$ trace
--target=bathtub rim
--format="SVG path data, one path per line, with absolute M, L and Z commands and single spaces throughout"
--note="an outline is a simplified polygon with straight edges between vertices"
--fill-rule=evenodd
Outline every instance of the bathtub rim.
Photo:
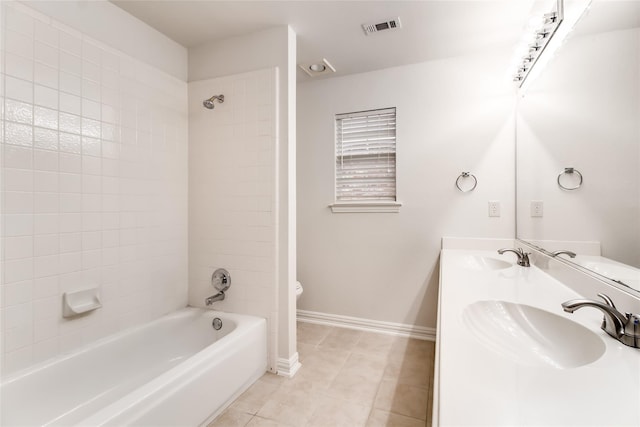
M 210 359 L 234 347 L 235 342 L 241 340 L 248 334 L 254 331 L 254 327 L 257 326 L 262 329 L 266 347 L 267 319 L 256 316 L 230 313 L 196 307 L 187 307 L 176 311 L 198 311 L 211 315 L 211 319 L 216 314 L 235 320 L 237 325 L 233 331 L 210 346 L 193 355 L 174 367 L 166 371 L 127 394 L 120 399 L 108 405 L 81 421 L 80 425 L 90 425 L 95 426 L 112 425 L 114 421 L 119 422 L 118 418 L 126 417 L 129 410 L 142 403 L 137 412 L 128 415 L 132 417 L 143 415 L 145 409 L 150 407 L 158 399 L 162 399 L 162 394 L 154 396 L 159 390 L 167 392 L 166 385 L 173 382 L 175 386 L 187 384 L 195 377 L 209 366 Z M 214 418 L 218 415 L 236 398 L 267 371 L 267 361 L 266 356 L 259 371 L 254 372 L 249 380 L 242 385 L 241 390 L 238 394 L 234 393 L 223 405 L 201 422 L 202 426 L 210 418 Z M 144 401 L 151 398 L 149 402 Z
M 186 306 L 165 314 L 157 318 L 141 324 L 107 335 L 96 340 L 67 352 L 59 354 L 53 357 L 37 363 L 0 378 L 0 392 L 4 386 L 16 381 L 25 376 L 30 375 L 56 364 L 76 356 L 87 352 L 127 335 L 149 328 L 154 324 L 174 318 L 185 317 L 194 312 L 200 311 L 204 313 L 218 314 L 224 322 L 225 317 L 235 322 L 235 326 L 234 330 L 238 328 L 242 320 L 246 321 L 252 319 L 261 319 L 267 322 L 264 318 L 257 316 L 233 313 L 199 307 Z M 215 342 L 221 342 L 232 334 L 228 334 Z M 198 353 L 184 360 L 189 360 Z

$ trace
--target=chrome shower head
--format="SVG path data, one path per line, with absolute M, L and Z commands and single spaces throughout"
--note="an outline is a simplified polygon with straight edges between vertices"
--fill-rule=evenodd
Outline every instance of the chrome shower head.
M 203 106 L 208 109 L 214 109 L 214 100 L 216 100 L 220 103 L 224 103 L 224 95 L 215 95 L 210 98 L 203 101 Z

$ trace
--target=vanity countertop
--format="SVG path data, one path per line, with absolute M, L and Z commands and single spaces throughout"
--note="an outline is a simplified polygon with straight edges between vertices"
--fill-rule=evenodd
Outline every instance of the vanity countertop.
M 640 350 L 628 347 L 607 335 L 600 327 L 603 316 L 599 310 L 587 307 L 568 314 L 562 310 L 561 302 L 583 297 L 535 266 L 529 268 L 517 266 L 513 254 L 498 255 L 495 251 L 474 251 L 444 249 L 441 253 L 439 311 L 434 390 L 434 425 L 448 426 L 475 425 L 596 425 L 601 426 L 640 425 Z M 537 364 L 499 350 L 499 346 L 489 344 L 474 331 L 474 316 L 470 321 L 468 306 L 481 301 L 499 301 L 522 304 L 544 310 L 583 326 L 595 334 L 584 331 L 593 338 L 602 355 L 594 361 L 577 367 L 560 368 L 544 363 Z M 537 334 L 536 324 L 532 324 L 526 333 Z M 499 262 L 509 261 L 512 265 L 502 269 L 493 269 L 505 266 Z M 507 327 L 501 333 L 508 337 L 512 331 Z M 625 312 L 625 307 L 618 304 L 618 309 Z M 595 294 L 588 299 L 598 299 Z

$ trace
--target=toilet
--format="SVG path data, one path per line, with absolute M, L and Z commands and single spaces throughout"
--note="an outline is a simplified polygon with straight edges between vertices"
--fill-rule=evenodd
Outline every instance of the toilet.
M 296 300 L 300 300 L 299 299 L 303 292 L 303 288 L 300 282 L 298 281 L 296 281 L 296 289 L 295 287 Z

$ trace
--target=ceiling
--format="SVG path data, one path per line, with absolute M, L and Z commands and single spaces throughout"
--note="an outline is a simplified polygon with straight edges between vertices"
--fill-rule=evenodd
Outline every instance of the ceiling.
M 297 63 L 319 62 L 325 57 L 337 70 L 336 75 L 356 73 L 472 53 L 488 49 L 504 48 L 509 49 L 517 43 L 526 25 L 533 0 L 461 1 L 456 0 L 390 1 L 288 1 L 148 0 L 109 0 L 187 48 L 208 42 L 254 32 L 280 25 L 290 25 L 297 34 Z M 360 25 L 364 23 L 373 23 L 400 16 L 402 30 L 388 31 L 366 36 Z M 311 78 L 299 71 L 299 79 Z

